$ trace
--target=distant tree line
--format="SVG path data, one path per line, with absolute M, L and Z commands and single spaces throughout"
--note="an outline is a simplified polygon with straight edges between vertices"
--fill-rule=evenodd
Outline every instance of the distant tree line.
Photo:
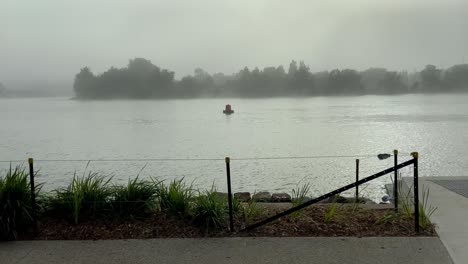
M 75 78 L 74 85 L 74 91 L 77 98 L 86 99 L 131 98 L 183 98 L 206 97 L 264 97 L 297 96 L 359 95 L 370 94 L 440 93 L 453 92 L 468 92 L 468 64 L 456 65 L 444 70 L 432 65 L 428 65 L 419 72 L 409 73 L 405 71 L 390 71 L 384 68 L 372 68 L 360 72 L 350 69 L 335 70 L 312 73 L 307 65 L 303 62 L 292 61 L 289 65 L 287 72 L 282 66 L 250 69 L 246 67 L 237 73 L 230 75 L 220 73 L 210 74 L 199 68 L 195 69 L 194 74 L 182 77 L 179 81 L 174 79 L 174 72 L 161 68 L 142 58 L 130 59 L 128 66 L 124 68 L 111 68 L 103 73 L 96 75 L 88 67 L 82 68 Z

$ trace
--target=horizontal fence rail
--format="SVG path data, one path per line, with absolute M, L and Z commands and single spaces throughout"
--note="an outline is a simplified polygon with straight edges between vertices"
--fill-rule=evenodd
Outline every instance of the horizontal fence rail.
M 34 161 L 37 162 L 107 162 L 146 161 L 224 161 L 224 158 L 129 158 L 101 159 L 36 159 L 35 157 Z M 234 161 L 251 160 L 271 160 L 294 159 L 322 159 L 345 158 L 375 158 L 378 156 L 375 154 L 359 154 L 355 155 L 322 155 L 300 156 L 277 156 L 249 157 L 240 157 L 236 158 L 231 157 L 230 159 Z M 0 160 L 0 163 L 21 162 L 27 162 L 27 160 L 19 159 L 12 159 L 10 160 Z M 406 153 L 402 155 L 400 152 L 400 156 L 412 156 Z

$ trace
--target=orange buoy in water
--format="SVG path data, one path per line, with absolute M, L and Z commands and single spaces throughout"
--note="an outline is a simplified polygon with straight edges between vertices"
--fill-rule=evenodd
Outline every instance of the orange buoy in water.
M 228 103 L 225 107 L 225 109 L 223 111 L 224 114 L 231 114 L 235 112 L 231 109 L 231 105 L 229 104 Z

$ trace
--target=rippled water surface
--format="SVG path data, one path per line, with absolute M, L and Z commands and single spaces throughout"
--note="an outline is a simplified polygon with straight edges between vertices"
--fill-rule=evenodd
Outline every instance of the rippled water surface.
M 362 177 L 391 166 L 393 159 L 377 160 L 378 153 L 390 153 L 396 148 L 402 153 L 400 160 L 409 159 L 408 152 L 420 151 L 420 176 L 444 175 L 457 176 L 467 175 L 468 161 L 468 95 L 407 95 L 401 96 L 321 97 L 302 99 L 208 99 L 153 101 L 77 101 L 61 98 L 0 99 L 0 160 L 26 160 L 27 156 L 37 159 L 36 168 L 40 170 L 39 180 L 45 183 L 44 188 L 50 189 L 66 185 L 75 174 L 82 175 L 84 171 L 99 171 L 113 176 L 114 182 L 125 181 L 141 172 L 141 177 L 153 176 L 161 179 L 184 178 L 198 187 L 208 188 L 214 184 L 221 191 L 226 190 L 224 156 L 230 156 L 234 191 L 291 191 L 298 183 L 311 183 L 312 195 L 317 195 L 354 181 L 355 159 L 360 158 Z M 376 199 L 382 196 L 384 183 L 390 181 L 387 176 L 363 188 L 363 194 Z M 106 159 L 215 159 L 191 161 L 178 160 L 110 161 L 84 161 Z M 228 116 L 221 113 L 226 103 L 232 104 L 235 114 Z M 289 159 L 253 159 L 261 157 L 305 157 L 313 158 Z M 403 173 L 409 175 L 412 168 L 406 168 Z M 324 158 L 315 156 L 350 156 Z M 4 169 L 10 165 L 4 162 L 0 166 Z M 80 161 L 58 161 L 54 160 L 84 160 Z

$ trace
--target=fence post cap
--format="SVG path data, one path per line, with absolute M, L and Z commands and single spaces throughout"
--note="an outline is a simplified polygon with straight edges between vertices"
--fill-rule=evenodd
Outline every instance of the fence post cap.
M 398 154 L 398 150 L 394 149 L 396 150 L 393 151 L 395 156 L 396 155 Z
M 226 163 L 230 163 L 230 157 L 225 157 L 225 161 Z
M 33 164 L 33 158 L 28 158 L 28 162 L 29 164 Z
M 412 156 L 417 159 L 418 157 L 419 159 L 419 153 L 417 152 L 412 152 L 411 155 Z

